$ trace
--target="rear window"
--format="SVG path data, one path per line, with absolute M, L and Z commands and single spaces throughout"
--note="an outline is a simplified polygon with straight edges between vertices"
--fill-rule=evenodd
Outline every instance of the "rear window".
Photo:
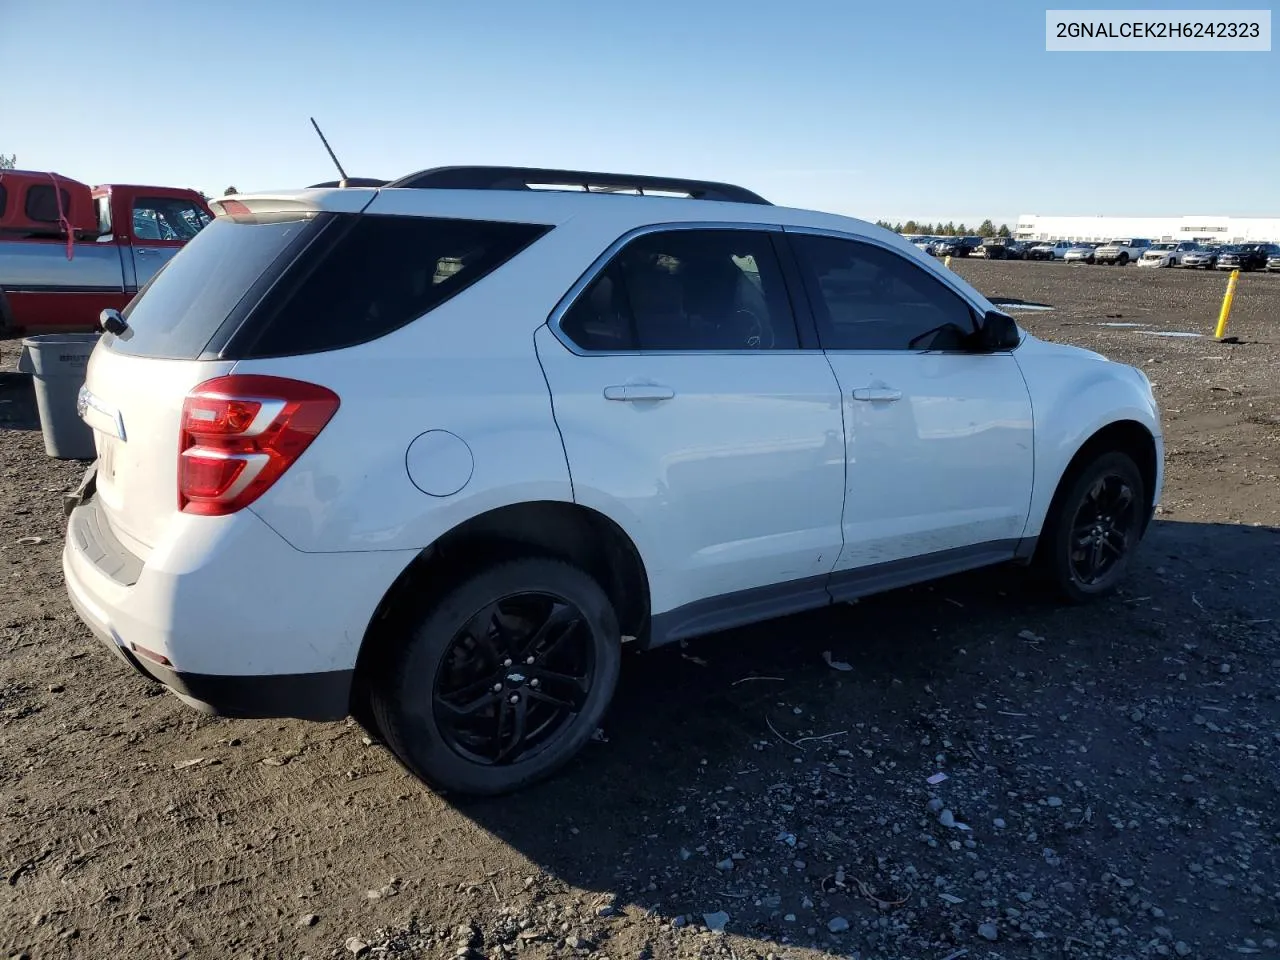
M 492 272 L 549 230 L 549 226 L 502 222 L 375 215 L 357 216 L 331 243 L 321 245 L 296 262 L 229 345 L 226 353 L 239 357 L 265 357 L 331 350 L 373 340 L 417 319 Z
M 64 216 L 70 212 L 70 195 L 66 189 L 59 188 L 56 195 L 52 185 L 39 184 L 30 187 L 26 194 L 24 209 L 27 219 L 36 222 L 58 223 L 60 219 L 59 198 L 61 201 L 61 212 Z
M 192 359 L 199 357 L 218 331 L 272 265 L 293 255 L 321 226 L 324 216 L 294 213 L 216 219 L 167 262 L 123 312 L 130 326 L 128 339 L 105 335 L 108 347 L 118 353 L 159 358 Z

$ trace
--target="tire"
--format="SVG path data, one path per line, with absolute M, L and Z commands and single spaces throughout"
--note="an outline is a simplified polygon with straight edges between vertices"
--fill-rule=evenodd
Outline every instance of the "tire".
M 408 770 L 433 788 L 488 797 L 508 793 L 543 779 L 560 769 L 594 736 L 613 696 L 621 664 L 621 636 L 614 608 L 598 582 L 575 566 L 553 559 L 530 557 L 496 564 L 461 581 L 413 620 L 402 645 L 386 657 L 374 680 L 370 696 L 373 715 L 389 747 Z M 537 722 L 547 729 L 533 731 L 524 746 L 503 747 L 504 720 L 508 736 L 514 726 Z M 564 657 L 581 650 L 586 672 L 582 682 L 569 684 L 567 674 L 579 672 Z M 551 652 L 526 660 L 520 648 L 527 641 L 529 650 Z M 559 636 L 545 610 L 565 628 Z M 559 708 L 550 704 L 552 694 L 566 701 Z M 542 618 L 543 633 L 527 635 Z M 508 621 L 500 629 L 497 617 Z M 463 703 L 471 712 L 456 710 Z
M 1121 253 L 1117 259 L 1116 264 L 1120 266 L 1124 266 L 1128 264 L 1129 260 L 1129 257 L 1127 253 Z
M 1039 538 L 1034 562 L 1040 577 L 1062 597 L 1072 603 L 1083 603 L 1113 592 L 1123 579 L 1144 531 L 1146 492 L 1141 473 L 1132 458 L 1120 451 L 1104 453 L 1074 470 L 1062 480 Z M 1108 504 L 1125 486 L 1128 492 L 1127 506 L 1115 514 L 1108 505 L 1106 514 L 1094 511 L 1100 491 L 1102 504 Z M 1090 560 L 1099 557 L 1108 562 L 1090 576 Z M 1111 527 L 1110 533 L 1096 534 L 1100 527 Z M 1083 547 L 1079 541 L 1080 535 L 1088 538 Z

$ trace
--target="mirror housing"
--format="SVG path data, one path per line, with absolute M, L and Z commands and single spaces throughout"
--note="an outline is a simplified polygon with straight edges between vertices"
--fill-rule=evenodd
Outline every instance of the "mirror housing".
M 998 310 L 991 310 L 986 313 L 980 324 L 977 339 L 980 349 L 995 352 L 1011 350 L 1021 342 L 1021 331 L 1012 317 Z
M 99 317 L 99 325 L 102 330 L 118 336 L 124 333 L 128 328 L 128 324 L 117 309 L 108 308 L 102 310 Z

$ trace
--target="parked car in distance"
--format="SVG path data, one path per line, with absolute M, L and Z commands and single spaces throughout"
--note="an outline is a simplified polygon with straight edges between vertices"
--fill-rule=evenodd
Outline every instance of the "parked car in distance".
M 910 242 L 923 252 L 932 255 L 934 246 L 938 243 L 938 238 L 923 236 L 911 238 Z
M 1222 270 L 1238 269 L 1246 272 L 1266 269 L 1268 260 L 1277 245 L 1258 243 L 1246 243 L 1221 248 L 1215 268 Z
M 1031 260 L 1046 260 L 1063 259 L 1073 245 L 1070 241 L 1060 240 L 1059 241 L 1043 242 L 1030 246 L 1027 251 L 1027 258 Z
M 1219 254 L 1222 248 L 1219 244 L 1203 244 L 1198 249 L 1187 253 L 1182 257 L 1181 265 L 1186 268 L 1215 269 Z
M 1140 258 L 1151 245 L 1151 240 L 1143 238 L 1124 238 L 1107 241 L 1094 249 L 1094 262 L 1101 264 L 1116 265 L 1125 265 Z
M 1201 247 L 1196 243 L 1189 240 L 1179 242 L 1163 242 L 1153 243 L 1146 251 L 1138 261 L 1138 266 L 1151 267 L 1176 267 L 1180 266 L 1184 257 L 1189 253 L 1198 251 Z
M 627 649 L 644 649 L 974 568 L 1025 563 L 1073 603 L 1111 593 L 1120 583 L 1159 503 L 1163 476 L 1162 424 L 1150 382 L 1138 368 L 1028 334 L 974 287 L 889 231 L 849 217 L 777 207 L 741 186 L 664 178 L 503 167 L 453 167 L 414 173 L 386 185 L 216 198 L 217 215 L 100 337 L 89 361 L 80 410 L 95 432 L 98 458 L 68 497 L 63 566 L 69 598 L 85 625 L 121 659 L 199 708 L 236 717 L 364 718 L 416 776 L 457 793 L 503 794 L 555 772 L 598 733 Z M 582 185 L 664 192 L 663 197 L 584 191 Z
M 190 189 L 135 185 L 103 185 L 92 187 L 51 172 L 4 171 L 0 183 L 0 332 L 94 331 L 103 308 L 122 309 L 160 268 L 214 217 L 200 194 Z
M 1266 268 L 1268 272 L 1280 271 L 1280 246 L 1276 250 L 1269 254 Z
M 980 245 L 972 250 L 972 256 L 990 259 L 1016 260 L 1026 259 L 1026 246 L 1021 242 L 1013 239 L 996 237 L 984 239 Z
M 1093 264 L 1096 244 L 1089 242 L 1079 242 L 1073 244 L 1066 252 L 1063 257 L 1065 263 L 1081 263 Z
M 983 238 L 974 236 L 966 236 L 964 237 L 945 237 L 935 248 L 935 256 L 967 257 L 982 244 Z

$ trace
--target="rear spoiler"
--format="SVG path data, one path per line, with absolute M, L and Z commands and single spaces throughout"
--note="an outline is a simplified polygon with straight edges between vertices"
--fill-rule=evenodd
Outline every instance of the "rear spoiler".
M 207 202 L 216 217 L 241 216 L 262 213 L 293 212 L 299 213 L 329 211 L 339 213 L 358 213 L 363 211 L 376 195 L 376 189 L 365 188 L 328 189 L 312 189 L 274 194 L 234 195 L 211 199 Z

